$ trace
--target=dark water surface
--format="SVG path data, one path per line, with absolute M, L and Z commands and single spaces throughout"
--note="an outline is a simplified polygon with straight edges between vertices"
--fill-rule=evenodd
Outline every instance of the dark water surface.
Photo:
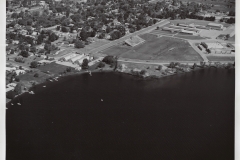
M 136 160 L 171 160 L 194 160 L 198 159 L 207 160 L 232 160 L 234 157 L 234 96 L 235 70 L 215 69 L 207 69 L 185 74 L 162 78 L 158 80 L 139 80 L 128 75 L 124 75 L 116 73 L 93 73 L 93 77 L 86 74 L 75 76 L 60 78 L 58 82 L 41 84 L 34 89 L 36 95 L 25 94 L 13 100 L 14 106 L 8 105 L 8 109 L 6 112 L 6 128 L 7 160 L 80 160 L 97 159 L 112 160 L 116 159 L 123 160 L 127 159 Z M 15 105 L 19 100 L 22 104 L 21 106 Z M 48 86 L 45 88 L 41 87 L 44 85 Z

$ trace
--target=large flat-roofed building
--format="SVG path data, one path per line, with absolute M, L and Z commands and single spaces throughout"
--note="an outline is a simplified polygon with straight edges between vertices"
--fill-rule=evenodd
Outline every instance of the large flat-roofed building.
M 206 43 L 209 49 L 212 49 L 210 48 L 215 49 L 223 49 L 224 47 L 221 43 L 215 42 L 211 43 L 209 42 L 207 43 Z
M 165 31 L 178 32 L 182 30 L 180 29 L 171 28 L 167 27 L 163 27 L 162 30 Z
M 188 34 L 193 35 L 197 34 L 196 33 L 195 31 L 183 30 L 181 30 L 180 33 Z
M 206 26 L 211 28 L 214 29 L 218 29 L 222 30 L 223 29 L 223 25 L 221 24 L 214 23 L 210 23 Z
M 62 58 L 63 61 L 67 61 L 72 58 L 76 56 L 78 54 L 73 53 L 71 54 L 69 54 Z

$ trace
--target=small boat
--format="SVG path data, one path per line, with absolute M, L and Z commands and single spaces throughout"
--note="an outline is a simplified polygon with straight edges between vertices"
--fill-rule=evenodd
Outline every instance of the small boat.
M 90 76 L 92 76 L 91 71 L 89 72 Z
M 103 101 L 103 99 L 100 100 Z
M 29 94 L 36 94 L 32 91 L 30 91 Z
M 21 105 L 21 103 L 16 103 L 19 105 Z
M 50 82 L 54 82 L 50 79 L 49 80 Z
M 42 86 L 45 87 L 47 86 Z
M 11 105 L 14 105 L 12 102 Z

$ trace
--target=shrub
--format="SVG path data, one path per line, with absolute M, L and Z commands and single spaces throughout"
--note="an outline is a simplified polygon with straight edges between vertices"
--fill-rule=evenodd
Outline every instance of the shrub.
M 97 68 L 101 68 L 105 67 L 105 63 L 101 62 L 100 62 L 97 67 Z
M 23 93 L 22 92 L 22 84 L 19 83 L 15 86 L 14 90 L 16 93 L 17 94 Z
M 12 49 L 11 48 L 10 54 L 14 54 L 14 50 Z
M 20 55 L 27 58 L 29 55 L 28 51 L 21 51 Z
M 17 62 L 24 63 L 25 61 L 23 57 L 16 57 L 15 60 Z
M 36 73 L 35 72 L 34 77 L 39 77 L 39 75 L 40 74 Z
M 115 62 L 116 61 L 113 56 L 108 56 L 104 57 L 105 58 L 101 61 L 104 62 L 107 64 L 111 64 Z
M 142 75 L 146 74 L 146 70 L 141 70 L 140 73 Z
M 10 91 L 6 93 L 6 97 L 9 99 L 13 99 L 16 95 L 17 94 L 13 91 Z
M 88 67 L 88 59 L 84 59 L 82 65 L 83 70 L 84 69 L 88 69 L 89 65 Z
M 30 65 L 31 68 L 37 68 L 38 64 L 36 61 L 32 61 Z
M 66 70 L 67 72 L 71 72 L 72 70 L 72 68 L 71 67 L 67 67 Z
M 20 80 L 19 77 L 16 77 L 15 80 L 17 82 L 21 81 Z
M 80 41 L 79 40 L 75 41 L 75 48 L 84 48 L 84 44 Z

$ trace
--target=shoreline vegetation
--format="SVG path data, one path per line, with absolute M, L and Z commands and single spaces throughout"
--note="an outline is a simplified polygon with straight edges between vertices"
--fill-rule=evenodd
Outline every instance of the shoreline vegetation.
M 33 80 L 31 81 L 27 80 L 19 82 L 17 84 L 13 91 L 7 92 L 6 97 L 7 95 L 6 103 L 9 103 L 13 99 L 14 99 L 22 94 L 27 93 L 31 94 L 34 88 L 42 84 L 47 82 L 49 83 L 57 81 L 60 77 L 64 77 L 74 75 L 80 75 L 86 73 L 92 76 L 91 72 L 92 73 L 101 72 L 116 72 L 126 74 L 145 80 L 158 79 L 164 77 L 187 73 L 190 72 L 202 69 L 212 68 L 216 68 L 235 69 L 235 62 L 231 63 L 211 62 L 189 63 L 171 62 L 170 64 L 164 63 L 158 65 L 154 64 L 137 64 L 122 62 L 118 62 L 118 57 L 111 56 L 107 56 L 101 61 L 92 66 L 82 70 L 78 71 L 73 68 L 67 67 L 65 71 L 57 73 L 47 73 L 48 77 L 44 76 L 38 78 L 40 78 L 37 82 Z M 30 79 L 34 79 L 38 73 L 25 73 L 33 75 Z M 50 63 L 46 65 L 51 65 Z

